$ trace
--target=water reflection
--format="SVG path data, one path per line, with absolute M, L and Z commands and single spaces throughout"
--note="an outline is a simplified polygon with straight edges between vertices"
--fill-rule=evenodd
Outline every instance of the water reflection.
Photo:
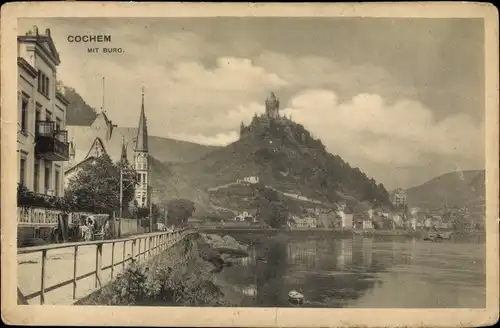
M 241 306 L 290 306 L 287 297 L 288 292 L 293 289 L 303 293 L 306 297 L 305 307 L 483 307 L 485 303 L 485 275 L 484 260 L 485 252 L 484 243 L 428 243 L 420 240 L 407 238 L 365 238 L 361 236 L 337 239 L 330 238 L 278 236 L 261 240 L 250 248 L 250 257 L 238 260 L 237 264 L 224 269 L 219 275 L 242 298 L 238 301 Z

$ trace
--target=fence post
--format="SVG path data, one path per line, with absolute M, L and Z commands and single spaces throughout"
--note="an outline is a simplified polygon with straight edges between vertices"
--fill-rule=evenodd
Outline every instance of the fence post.
M 74 253 L 74 258 L 73 277 L 73 299 L 76 299 L 77 278 L 77 264 L 78 250 L 78 246 L 75 246 Z
M 123 255 L 122 264 L 122 271 L 124 271 L 125 267 L 125 262 L 126 258 L 125 260 L 126 252 L 126 242 L 124 239 L 123 244 L 122 251 Z
M 141 244 L 142 238 L 139 238 L 138 241 L 138 245 L 137 260 L 140 261 L 141 255 Z
M 132 240 L 131 254 L 131 258 L 133 261 L 134 257 L 134 251 L 136 242 L 135 238 L 134 240 Z
M 43 305 L 45 301 L 45 293 L 46 267 L 47 250 L 43 248 L 42 253 L 41 272 L 41 289 L 40 300 L 40 304 Z
M 148 257 L 152 256 L 151 255 L 151 237 L 147 237 L 148 241 Z
M 95 284 L 95 288 L 97 288 L 98 282 L 100 287 L 102 286 L 101 279 L 102 258 L 102 244 L 97 244 L 96 251 L 96 265 Z
M 150 237 L 152 238 L 152 246 L 153 244 L 152 251 L 152 256 L 155 256 L 156 252 L 156 245 L 155 238 L 154 236 Z
M 115 246 L 115 242 L 113 242 L 112 245 L 111 263 L 111 280 L 113 279 L 114 273 L 114 260 Z

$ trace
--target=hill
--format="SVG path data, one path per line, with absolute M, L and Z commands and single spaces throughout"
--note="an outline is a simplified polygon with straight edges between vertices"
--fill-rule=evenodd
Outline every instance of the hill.
M 78 125 L 87 126 L 91 124 L 95 119 L 97 115 L 96 110 L 86 103 L 81 96 L 77 93 L 75 89 L 67 86 L 63 86 L 61 91 L 69 101 L 66 114 L 66 125 Z
M 148 136 L 148 146 L 151 155 L 161 162 L 175 162 L 179 163 L 190 162 L 197 160 L 201 157 L 219 148 L 216 146 L 212 146 L 202 145 L 190 142 L 155 136 Z M 123 136 L 128 140 L 134 140 L 137 135 L 137 128 L 121 127 L 116 128 L 116 133 Z
M 406 190 L 407 200 L 409 206 L 432 210 L 440 209 L 445 206 L 456 207 L 460 207 L 467 206 L 473 212 L 484 212 L 485 198 L 485 170 L 471 170 L 465 171 L 451 172 L 437 177 L 423 184 Z
M 270 186 L 284 192 L 298 194 L 321 201 L 332 203 L 347 199 L 366 200 L 381 204 L 388 204 L 388 194 L 384 186 L 367 177 L 361 170 L 352 167 L 338 156 L 328 153 L 320 140 L 314 138 L 303 126 L 285 118 L 270 119 L 266 115 L 254 117 L 250 126 L 241 126 L 241 136 L 239 140 L 225 147 L 214 150 L 194 162 L 182 164 L 173 164 L 169 166 L 170 173 L 175 176 L 182 177 L 183 181 L 201 191 L 232 182 L 247 176 L 258 176 L 263 184 Z

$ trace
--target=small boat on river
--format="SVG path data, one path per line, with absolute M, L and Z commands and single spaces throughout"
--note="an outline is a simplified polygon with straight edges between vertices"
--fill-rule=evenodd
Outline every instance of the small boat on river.
M 433 241 L 450 240 L 451 238 L 452 232 L 430 232 L 428 235 L 423 238 L 424 240 L 429 241 Z
M 293 290 L 288 293 L 288 297 L 290 302 L 296 304 L 302 304 L 304 301 L 304 295 L 294 290 Z

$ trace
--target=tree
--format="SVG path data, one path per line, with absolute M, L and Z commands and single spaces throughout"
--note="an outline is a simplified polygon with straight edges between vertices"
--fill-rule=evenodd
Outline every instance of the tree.
M 109 156 L 106 154 L 87 162 L 81 167 L 79 172 L 70 180 L 65 196 L 66 199 L 78 204 L 78 207 L 85 208 L 96 213 L 107 213 L 119 209 L 120 199 L 120 170 L 118 166 L 113 164 Z M 134 191 L 132 185 L 127 191 L 123 193 L 123 203 L 127 204 L 133 199 Z
M 185 226 L 189 217 L 191 217 L 195 210 L 195 205 L 192 201 L 185 199 L 175 199 L 168 202 L 167 205 L 168 212 L 167 213 L 167 224 L 177 226 Z
M 123 206 L 122 210 L 124 211 L 126 216 L 136 217 L 138 213 L 138 205 L 135 199 L 135 186 L 137 183 L 137 173 L 129 162 L 126 155 L 126 149 L 122 146 L 122 152 L 121 159 L 116 164 L 118 171 L 118 175 L 121 168 L 122 172 L 122 178 Z M 128 213 L 125 212 L 128 210 Z
M 453 229 L 456 231 L 466 231 L 475 229 L 476 224 L 471 219 L 466 208 L 447 208 L 442 218 L 447 221 L 452 223 Z
M 354 206 L 353 211 L 353 220 L 356 227 L 357 228 L 359 228 L 363 226 L 363 221 L 366 221 L 370 219 L 369 216 L 368 212 L 371 208 L 371 204 L 368 202 L 362 202 Z
M 261 221 L 265 223 L 269 226 L 273 228 L 280 228 L 286 225 L 288 219 L 289 211 L 286 205 L 280 200 L 276 191 L 263 187 L 256 191 L 255 207 L 257 207 L 257 217 L 259 217 Z
M 127 210 L 128 210 L 127 216 L 129 216 L 133 218 L 137 217 L 138 211 L 138 204 L 136 200 L 134 199 L 133 199 L 128 202 Z
M 245 133 L 245 126 L 243 122 L 241 122 L 240 127 L 240 137 L 244 135 L 243 134 Z
M 164 223 L 164 214 L 159 205 L 153 203 L 152 206 L 152 210 L 151 214 L 153 223 L 153 226 L 156 226 L 156 223 Z

